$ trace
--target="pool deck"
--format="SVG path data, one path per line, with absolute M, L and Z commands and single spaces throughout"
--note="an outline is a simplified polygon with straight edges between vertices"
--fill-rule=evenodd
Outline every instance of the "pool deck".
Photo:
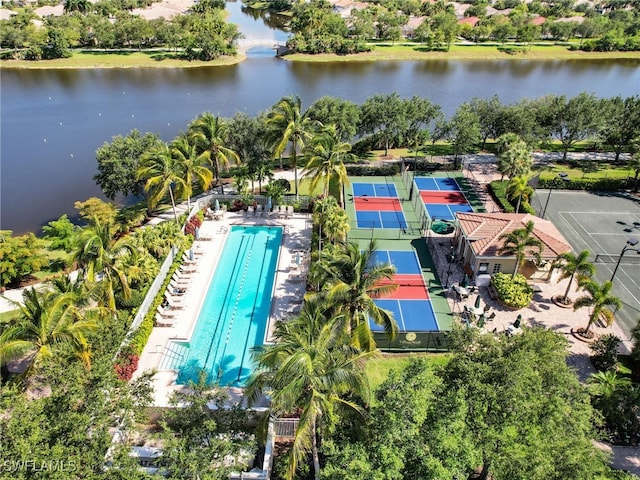
M 264 225 L 283 226 L 284 232 L 276 273 L 270 317 L 266 333 L 267 342 L 271 339 L 275 321 L 297 312 L 301 309 L 306 286 L 306 279 L 310 258 L 312 221 L 309 214 L 295 213 L 287 217 L 279 217 L 273 214 L 254 215 L 243 212 L 227 212 L 224 217 L 218 220 L 205 220 L 199 230 L 199 239 L 194 241 L 193 248 L 195 255 L 195 271 L 190 274 L 191 279 L 184 295 L 174 298 L 179 299 L 183 307 L 176 310 L 175 320 L 166 326 L 154 328 L 140 357 L 138 368 L 134 375 L 134 379 L 148 371 L 157 371 L 153 377 L 154 393 L 154 407 L 167 407 L 171 392 L 189 388 L 185 385 L 176 385 L 175 380 L 178 373 L 174 370 L 159 370 L 165 350 L 172 340 L 188 340 L 195 326 L 202 303 L 206 295 L 210 279 L 213 275 L 230 227 L 234 225 Z M 242 400 L 242 389 L 229 386 L 230 402 Z M 297 257 L 301 263 L 296 263 Z

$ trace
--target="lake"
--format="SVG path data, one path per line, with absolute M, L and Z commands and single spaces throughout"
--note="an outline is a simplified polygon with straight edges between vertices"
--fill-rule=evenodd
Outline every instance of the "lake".
M 2 70 L 0 99 L 1 161 L 0 228 L 13 230 L 16 234 L 40 230 L 41 226 L 65 213 L 75 216 L 74 201 L 102 195 L 92 179 L 96 172 L 95 150 L 116 135 L 126 135 L 133 129 L 158 133 L 165 140 L 172 140 L 194 118 L 206 110 L 228 118 L 239 111 L 252 115 L 269 108 L 283 96 L 300 95 L 305 108 L 324 95 L 346 98 L 360 104 L 372 95 L 396 92 L 404 97 L 423 96 L 442 106 L 444 113 L 450 116 L 463 101 L 498 94 L 503 103 L 512 103 L 524 97 L 533 98 L 551 93 L 572 96 L 585 91 L 601 96 L 630 96 L 640 94 L 640 61 L 541 61 L 511 60 L 484 62 L 474 61 L 420 61 L 348 63 L 298 63 L 276 58 L 268 47 L 251 50 L 246 61 L 234 66 L 172 69 Z M 260 20 L 241 13 L 239 3 L 227 4 L 242 32 L 253 31 L 246 37 L 282 39 L 284 35 Z

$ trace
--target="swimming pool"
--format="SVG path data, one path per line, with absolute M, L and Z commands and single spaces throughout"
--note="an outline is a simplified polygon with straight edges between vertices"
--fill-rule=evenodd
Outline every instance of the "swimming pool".
M 206 369 L 211 381 L 223 386 L 243 386 L 253 370 L 251 352 L 255 345 L 263 345 L 267 321 L 269 316 L 278 257 L 283 233 L 281 227 L 255 226 L 233 226 L 230 230 L 211 281 L 190 340 L 186 342 L 172 342 L 167 346 L 161 368 L 178 370 L 177 384 L 185 384 L 192 380 L 197 382 L 200 369 Z

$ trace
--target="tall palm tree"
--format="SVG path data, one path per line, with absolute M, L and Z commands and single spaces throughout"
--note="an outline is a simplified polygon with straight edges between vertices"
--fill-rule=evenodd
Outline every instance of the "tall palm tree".
M 127 237 L 122 237 L 116 241 L 112 236 L 108 225 L 102 225 L 97 219 L 93 225 L 85 227 L 79 236 L 76 250 L 74 254 L 74 259 L 82 271 L 83 279 L 94 284 L 100 275 L 99 285 L 103 290 L 103 305 L 115 312 L 116 308 L 115 297 L 116 290 L 120 290 L 125 299 L 131 297 L 126 265 L 122 263 L 122 258 L 127 255 L 136 256 L 136 250 Z
M 573 281 L 576 274 L 582 279 L 593 276 L 595 272 L 595 266 L 588 260 L 591 254 L 588 250 L 584 250 L 577 255 L 571 252 L 564 253 L 559 255 L 554 263 L 554 268 L 557 268 L 562 272 L 558 280 L 559 282 L 569 277 L 569 281 L 565 292 L 562 298 L 562 301 L 565 305 L 570 303 L 568 296 Z
M 532 158 L 531 149 L 524 140 L 515 134 L 509 133 L 503 135 L 497 139 L 498 163 L 498 170 L 502 176 L 501 180 L 506 176 L 511 179 L 517 176 L 523 176 L 529 173 L 533 162 Z
M 291 143 L 291 164 L 294 171 L 294 187 L 295 195 L 298 196 L 297 155 L 298 148 L 304 149 L 305 142 L 311 135 L 309 131 L 312 125 L 311 119 L 302 110 L 301 99 L 297 96 L 292 96 L 288 97 L 283 97 L 272 109 L 268 114 L 266 120 L 266 124 L 268 131 L 267 137 L 269 141 L 273 146 L 273 158 L 281 157 L 287 146 Z
M 364 360 L 371 356 L 374 352 L 363 352 L 350 345 L 338 320 L 327 316 L 326 308 L 317 299 L 306 302 L 300 316 L 289 321 L 277 323 L 274 332 L 275 342 L 256 354 L 257 372 L 250 380 L 247 389 L 248 403 L 253 404 L 266 393 L 270 396 L 269 418 L 276 418 L 299 413 L 299 420 L 292 447 L 287 477 L 293 480 L 298 465 L 311 453 L 315 472 L 315 478 L 319 480 L 320 466 L 318 451 L 318 438 L 323 422 L 329 422 L 340 412 L 356 413 L 364 419 L 365 411 L 358 400 L 368 403 L 369 395 L 368 381 L 364 371 Z
M 517 198 L 517 203 L 515 211 L 517 213 L 519 213 L 520 207 L 522 200 L 529 203 L 530 196 L 534 193 L 534 189 L 528 184 L 527 178 L 523 176 L 518 176 L 520 177 L 515 177 L 510 180 L 506 191 L 508 198 L 512 201 Z
M 584 336 L 589 336 L 591 326 L 599 319 L 603 318 L 608 326 L 612 325 L 614 318 L 614 313 L 611 308 L 617 310 L 621 308 L 622 304 L 621 300 L 610 293 L 613 285 L 611 281 L 606 281 L 601 285 L 590 279 L 586 279 L 579 286 L 589 294 L 575 299 L 574 306 L 574 310 L 586 307 L 592 307 L 587 326 L 584 330 Z
M 240 160 L 238 154 L 234 151 L 226 146 L 228 138 L 228 125 L 223 119 L 208 112 L 206 112 L 192 122 L 189 126 L 189 136 L 198 148 L 198 152 L 205 153 L 213 165 L 215 178 L 221 189 L 221 193 L 225 193 L 221 177 L 222 170 L 226 170 L 231 163 L 239 164 Z
M 356 156 L 351 153 L 351 145 L 346 142 L 342 142 L 334 124 L 322 127 L 318 133 L 312 137 L 310 144 L 305 149 L 305 153 L 307 161 L 305 168 L 303 171 L 303 176 L 312 176 L 310 188 L 313 191 L 322 180 L 324 183 L 323 194 L 326 198 L 329 194 L 329 185 L 332 180 L 337 182 L 340 194 L 340 206 L 344 209 L 344 197 L 343 186 L 349 183 L 348 176 L 344 162 L 351 160 Z
M 175 195 L 180 197 L 186 189 L 186 183 L 182 175 L 181 167 L 177 162 L 167 144 L 163 143 L 158 148 L 154 149 L 142 156 L 140 164 L 137 171 L 137 178 L 145 180 L 144 190 L 147 195 L 148 208 L 151 211 L 156 208 L 162 199 L 169 193 L 170 199 L 176 223 L 178 222 L 175 200 Z
M 325 286 L 318 294 L 339 312 L 344 314 L 344 329 L 351 336 L 354 346 L 366 351 L 375 349 L 375 341 L 369 325 L 370 318 L 378 325 L 383 326 L 386 333 L 393 340 L 397 332 L 397 324 L 391 313 L 375 304 L 374 299 L 388 294 L 397 289 L 397 284 L 391 283 L 396 269 L 390 264 L 374 264 L 374 255 L 377 249 L 376 240 L 372 239 L 367 248 L 361 251 L 357 243 L 351 242 L 344 246 L 343 251 L 335 255 L 332 251 L 324 261 L 317 262 L 317 270 L 313 274 L 318 283 Z
M 516 256 L 516 263 L 511 279 L 515 279 L 519 269 L 524 262 L 526 255 L 530 254 L 539 259 L 543 248 L 542 242 L 532 235 L 535 228 L 534 222 L 529 220 L 524 228 L 516 229 L 510 232 L 506 232 L 499 236 L 499 239 L 504 240 L 503 246 L 498 249 L 498 254 L 503 255 Z
M 191 143 L 185 135 L 181 135 L 173 141 L 170 148 L 177 165 L 181 171 L 184 181 L 184 193 L 187 197 L 188 206 L 190 211 L 190 198 L 193 192 L 193 185 L 195 181 L 203 191 L 207 190 L 211 183 L 213 174 L 209 167 L 211 166 L 211 161 L 209 157 L 206 153 L 198 153 L 197 147 Z
M 97 327 L 97 322 L 85 315 L 76 307 L 77 296 L 72 293 L 60 293 L 53 291 L 38 291 L 33 287 L 23 291 L 23 303 L 14 302 L 20 311 L 19 317 L 7 326 L 0 335 L 0 365 L 6 365 L 7 362 L 21 358 L 26 355 L 29 362 L 28 373 L 38 369 L 45 363 L 53 358 L 67 347 L 84 362 L 86 366 L 90 367 L 90 349 L 85 335 Z

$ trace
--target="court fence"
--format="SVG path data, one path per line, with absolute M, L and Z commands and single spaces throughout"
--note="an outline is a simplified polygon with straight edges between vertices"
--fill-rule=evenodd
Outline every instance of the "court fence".
M 407 228 L 368 228 L 358 225 L 357 221 L 353 220 L 349 222 L 350 230 L 347 236 L 351 239 L 372 239 L 372 238 L 389 240 L 412 239 L 418 237 L 427 237 L 427 228 L 423 222 L 406 222 Z
M 399 332 L 393 340 L 390 340 L 388 336 L 382 332 L 373 332 L 374 339 L 379 350 L 383 352 L 418 351 L 444 352 L 449 350 L 448 337 L 448 332 L 442 331 L 434 331 L 416 332 L 411 331 L 407 332 Z
M 618 263 L 619 260 L 621 265 L 640 265 L 640 255 L 632 255 L 624 256 L 620 257 L 620 254 L 606 254 L 596 254 L 594 261 L 594 263 Z

